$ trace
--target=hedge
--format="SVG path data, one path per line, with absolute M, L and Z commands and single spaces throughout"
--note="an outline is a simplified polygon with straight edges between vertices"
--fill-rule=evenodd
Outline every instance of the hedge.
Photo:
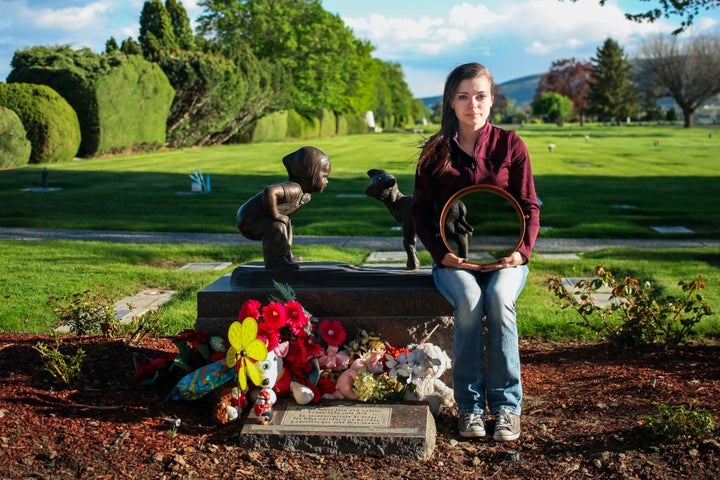
M 72 160 L 78 151 L 80 143 L 80 127 L 76 113 L 66 100 L 49 86 L 23 83 L 11 83 L 9 84 L 0 84 L 0 105 L 15 111 L 22 122 L 32 146 L 30 158 L 30 163 L 48 163 Z
M 30 157 L 31 149 L 31 145 L 26 136 L 26 131 L 18 115 L 12 110 L 6 108 L 0 107 L 0 168 L 8 168 L 22 166 L 28 164 Z
M 254 143 L 265 142 L 275 142 L 282 141 L 286 138 L 288 127 L 288 111 L 279 111 L 265 116 L 259 119 L 255 124 L 250 141 Z
M 320 120 L 315 117 L 306 117 L 293 110 L 288 111 L 287 132 L 287 138 L 292 139 L 312 139 L 320 137 Z
M 86 48 L 75 51 L 68 46 L 48 47 L 38 46 L 16 52 L 12 61 L 13 69 L 8 77 L 8 83 L 31 83 L 50 86 L 66 99 L 76 112 L 81 126 L 82 138 L 79 155 L 86 157 L 128 149 L 138 146 L 162 146 L 165 142 L 167 116 L 175 94 L 166 76 L 157 65 L 146 61 L 141 56 L 118 53 L 99 55 Z

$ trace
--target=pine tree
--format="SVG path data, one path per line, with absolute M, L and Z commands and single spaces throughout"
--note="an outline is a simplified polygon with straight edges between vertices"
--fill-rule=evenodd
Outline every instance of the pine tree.
M 162 52 L 169 53 L 177 50 L 177 43 L 170 14 L 160 0 L 151 0 L 144 3 L 140 19 L 139 41 L 145 58 L 152 61 L 157 60 Z
M 601 47 L 597 49 L 595 57 L 591 59 L 593 66 L 591 74 L 590 92 L 588 97 L 591 111 L 602 121 L 615 121 L 618 125 L 627 118 L 634 116 L 637 112 L 637 90 L 630 78 L 630 64 L 623 50 L 617 42 L 608 38 Z
M 192 29 L 187 12 L 182 3 L 175 0 L 166 0 L 165 6 L 169 14 L 176 42 L 179 48 L 185 50 L 193 50 L 195 43 Z

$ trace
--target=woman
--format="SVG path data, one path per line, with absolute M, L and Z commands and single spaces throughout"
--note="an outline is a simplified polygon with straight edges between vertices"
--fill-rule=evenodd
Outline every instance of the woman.
M 486 433 L 486 414 L 495 415 L 494 439 L 501 441 L 516 440 L 520 435 L 520 420 L 522 391 L 515 303 L 526 281 L 529 261 L 539 228 L 539 210 L 528 151 L 524 143 L 515 132 L 503 130 L 490 124 L 489 117 L 494 98 L 494 80 L 489 70 L 476 62 L 457 66 L 448 76 L 444 88 L 441 130 L 430 138 L 421 150 L 415 178 L 412 213 L 416 233 L 434 259 L 433 277 L 438 290 L 454 307 L 454 335 L 453 390 L 459 413 L 458 428 L 462 437 L 484 437 Z M 518 201 L 526 218 L 526 233 L 518 250 L 490 265 L 472 265 L 448 250 L 440 236 L 436 214 L 453 194 L 467 186 L 480 183 L 494 185 L 507 191 Z M 486 343 L 483 331 L 484 317 L 488 336 Z

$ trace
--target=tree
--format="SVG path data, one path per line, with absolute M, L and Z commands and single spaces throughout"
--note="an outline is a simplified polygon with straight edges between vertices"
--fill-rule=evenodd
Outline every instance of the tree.
M 178 48 L 171 17 L 168 11 L 160 0 L 151 0 L 144 3 L 140 18 L 139 39 L 144 57 L 152 62 L 160 56 L 161 52 L 168 53 L 175 52 Z
M 338 16 L 323 10 L 320 0 L 201 0 L 198 4 L 206 8 L 206 12 L 198 18 L 198 31 L 209 40 L 225 45 L 247 45 L 258 59 L 278 64 L 287 74 L 288 83 L 282 88 L 290 90 L 291 108 L 305 114 L 310 114 L 320 109 L 329 109 L 335 112 L 360 113 L 370 108 L 372 102 L 376 101 L 377 81 L 382 79 L 370 56 L 373 48 L 367 41 L 358 40 Z M 387 111 L 395 115 L 406 115 L 408 110 L 403 104 L 404 112 Z M 402 93 L 409 92 L 407 85 L 400 85 Z M 387 107 L 393 109 L 396 102 L 388 102 Z
M 142 48 L 131 36 L 122 41 L 120 48 L 121 52 L 125 53 L 127 55 L 142 55 Z
M 539 95 L 532 104 L 533 115 L 541 115 L 547 118 L 547 121 L 553 122 L 560 126 L 564 125 L 564 119 L 572 112 L 573 104 L 569 98 L 556 92 L 546 92 Z
M 685 128 L 691 128 L 694 124 L 694 112 L 707 100 L 720 93 L 720 38 L 702 35 L 683 42 L 676 37 L 667 37 L 659 36 L 644 43 L 641 47 L 641 57 L 639 64 L 643 77 L 651 79 L 654 85 L 664 90 L 676 102 L 683 112 Z
M 178 47 L 183 50 L 192 50 L 195 45 L 193 31 L 186 10 L 183 5 L 175 0 L 166 0 L 165 6 L 169 14 L 174 35 Z
M 627 19 L 638 22 L 648 22 L 652 23 L 661 18 L 665 18 L 669 19 L 672 16 L 678 16 L 681 20 L 681 24 L 672 34 L 677 34 L 685 30 L 693 24 L 696 15 L 703 11 L 707 11 L 711 9 L 720 7 L 720 0 L 641 0 L 649 3 L 652 2 L 659 4 L 656 7 L 647 9 L 647 11 L 638 13 L 625 13 Z M 598 0 L 600 5 L 604 5 L 607 0 Z M 578 0 L 571 0 L 575 2 Z
M 120 49 L 114 37 L 109 37 L 111 38 L 106 41 L 105 48 L 105 53 L 117 53 Z
M 588 97 L 591 112 L 597 115 L 601 121 L 608 121 L 612 120 L 619 124 L 628 117 L 634 116 L 637 111 L 636 101 L 637 93 L 636 89 L 630 78 L 631 68 L 628 60 L 619 44 L 615 41 L 608 38 L 601 47 L 597 49 L 596 55 L 592 60 L 593 68 L 591 75 L 590 91 Z
M 557 60 L 552 63 L 549 71 L 541 76 L 534 97 L 534 102 L 542 94 L 548 92 L 554 92 L 564 96 L 571 100 L 572 104 L 572 112 L 580 116 L 581 126 L 584 122 L 584 114 L 588 111 L 589 105 L 587 98 L 590 88 L 592 65 L 590 62 L 582 62 L 578 61 L 574 58 Z

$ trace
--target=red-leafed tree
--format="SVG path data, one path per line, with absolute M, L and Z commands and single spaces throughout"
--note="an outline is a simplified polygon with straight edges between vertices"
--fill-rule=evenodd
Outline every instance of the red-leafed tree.
M 570 99 L 573 104 L 573 113 L 580 116 L 581 125 L 584 119 L 584 115 L 590 106 L 587 100 L 587 95 L 590 89 L 589 84 L 591 78 L 592 64 L 589 62 L 580 62 L 574 58 L 557 60 L 552 63 L 549 71 L 540 78 L 533 101 L 537 100 L 539 96 L 545 93 L 552 92 L 560 94 Z

